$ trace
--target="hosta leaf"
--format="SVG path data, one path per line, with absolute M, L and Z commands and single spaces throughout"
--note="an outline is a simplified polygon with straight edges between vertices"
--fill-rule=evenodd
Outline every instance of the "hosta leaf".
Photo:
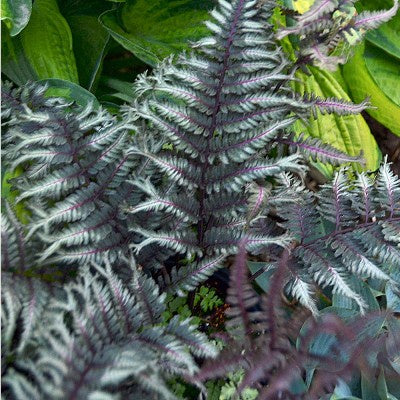
M 2 0 L 1 5 L 1 19 L 9 29 L 11 36 L 14 36 L 21 32 L 27 24 L 29 20 L 31 14 L 32 8 L 32 0 Z
M 106 52 L 106 48 L 109 38 L 109 33 L 100 25 L 96 16 L 86 15 L 75 15 L 68 18 L 68 22 L 70 26 L 73 37 L 73 46 L 79 77 L 79 81 L 81 85 L 89 90 L 93 89 Z
M 46 79 L 39 82 L 45 84 L 48 88 L 46 92 L 46 97 L 62 97 L 75 102 L 81 106 L 85 106 L 91 103 L 96 107 L 98 107 L 99 103 L 94 95 L 82 87 L 72 82 L 60 79 Z
M 400 59 L 400 18 L 399 14 L 393 18 L 393 19 L 376 30 L 373 30 L 367 34 L 367 40 L 380 48 L 384 50 L 391 55 Z
M 74 55 L 72 49 L 72 38 L 70 29 L 66 21 L 59 11 L 56 0 L 36 0 L 33 5 L 31 17 L 28 24 L 18 37 L 9 38 L 3 60 L 3 71 L 7 76 L 18 84 L 26 83 L 23 79 L 29 77 L 25 70 L 30 72 L 29 80 L 33 78 L 39 79 L 52 78 L 66 79 L 73 82 L 78 83 L 78 77 Z
M 348 63 L 344 65 L 343 70 L 345 80 L 349 87 L 354 101 L 360 101 L 369 95 L 372 104 L 377 109 L 368 109 L 367 112 L 374 118 L 389 129 L 395 134 L 400 136 L 400 108 L 395 102 L 385 95 L 385 94 L 375 82 L 373 78 L 369 72 L 364 59 L 364 46 L 360 46 L 355 53 L 354 57 L 350 59 Z
M 379 86 L 386 96 L 399 106 L 400 106 L 400 60 L 390 56 L 382 50 L 372 46 L 367 43 L 365 48 L 364 57 L 367 68 L 371 76 L 377 85 Z
M 296 122 L 295 129 L 297 133 L 304 132 L 311 137 L 315 137 L 352 156 L 358 156 L 362 150 L 366 165 L 366 169 L 374 170 L 378 168 L 381 156 L 378 146 L 365 121 L 361 115 L 338 116 L 333 114 L 327 115 L 323 115 L 319 114 L 317 119 L 310 120 L 307 126 L 302 122 Z M 342 87 L 332 74 L 315 67 L 310 67 L 311 76 L 308 76 L 301 72 L 296 75 L 301 80 L 295 83 L 296 92 L 311 94 L 324 98 L 334 97 L 349 101 L 350 99 Z M 328 178 L 333 174 L 333 167 L 315 163 L 318 169 Z M 354 164 L 355 168 L 360 169 L 359 164 Z
M 73 48 L 76 61 L 80 84 L 92 92 L 96 85 L 97 79 L 102 66 L 103 59 L 108 48 L 107 46 L 110 36 L 108 32 L 98 20 L 99 15 L 113 7 L 112 3 L 94 0 L 63 0 L 60 4 L 60 10 L 70 26 L 73 40 Z
M 6 26 L 2 24 L 1 46 L 2 66 L 2 71 L 7 77 L 18 85 L 22 85 L 28 81 L 36 80 L 37 76 L 25 54 L 22 44 L 19 38 L 11 37 Z
M 115 40 L 142 60 L 148 64 L 154 66 L 161 60 L 172 53 L 176 53 L 188 48 L 189 41 L 197 40 L 207 34 L 207 28 L 201 23 L 208 18 L 207 9 L 212 6 L 212 1 L 180 0 L 160 0 L 156 1 L 138 0 L 128 0 L 120 9 L 110 11 L 103 14 L 100 19 Z

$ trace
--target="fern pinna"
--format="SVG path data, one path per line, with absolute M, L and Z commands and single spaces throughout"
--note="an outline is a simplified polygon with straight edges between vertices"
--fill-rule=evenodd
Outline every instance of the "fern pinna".
M 211 274 L 225 255 L 235 253 L 238 243 L 245 233 L 248 251 L 257 251 L 271 245 L 287 246 L 290 240 L 285 234 L 280 236 L 267 235 L 253 229 L 251 221 L 258 217 L 267 193 L 264 187 L 254 184 L 259 179 L 275 176 L 284 171 L 303 173 L 302 158 L 298 153 L 286 155 L 281 150 L 288 144 L 311 157 L 343 162 L 358 160 L 329 147 L 307 142 L 301 138 L 290 140 L 288 128 L 298 118 L 308 117 L 311 109 L 345 114 L 363 111 L 367 104 L 353 105 L 332 99 L 300 98 L 288 86 L 290 64 L 274 40 L 273 27 L 267 23 L 276 4 L 272 1 L 261 5 L 252 0 L 241 0 L 229 2 L 221 0 L 217 10 L 212 12 L 213 21 L 206 23 L 213 35 L 195 44 L 193 55 L 183 55 L 174 60 L 167 60 L 151 76 L 141 75 L 136 84 L 137 100 L 133 108 L 148 124 L 151 136 L 157 134 L 173 148 L 156 155 L 143 148 L 133 146 L 129 153 L 147 157 L 166 174 L 171 185 L 167 196 L 161 194 L 149 182 L 137 183 L 150 195 L 148 201 L 131 208 L 130 213 L 155 212 L 175 217 L 163 230 L 152 231 L 141 226 L 132 227 L 146 238 L 135 248 L 139 253 L 147 245 L 156 243 L 184 254 L 198 256 L 191 268 L 172 273 L 175 287 L 192 288 L 195 283 Z M 256 190 L 255 203 L 249 204 L 250 192 Z

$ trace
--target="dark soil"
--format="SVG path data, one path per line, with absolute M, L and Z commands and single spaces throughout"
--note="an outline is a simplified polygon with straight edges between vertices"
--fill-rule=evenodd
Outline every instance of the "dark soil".
M 400 137 L 396 136 L 389 130 L 367 114 L 368 113 L 363 113 L 363 116 L 367 122 L 382 152 L 383 156 L 388 155 L 388 161 L 392 163 L 392 168 L 396 174 L 400 176 Z M 400 114 L 399 117 L 400 120 Z

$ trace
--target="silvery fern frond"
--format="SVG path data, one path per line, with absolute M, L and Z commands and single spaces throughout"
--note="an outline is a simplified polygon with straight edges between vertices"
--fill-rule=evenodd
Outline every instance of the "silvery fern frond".
M 165 309 L 165 295 L 161 294 L 155 282 L 135 269 L 131 283 L 123 283 L 113 271 L 107 261 L 105 266 L 96 266 L 94 272 L 87 268 L 82 272 L 77 281 L 66 286 L 60 297 L 51 299 L 41 317 L 42 325 L 35 330 L 33 339 L 36 346 L 17 360 L 13 369 L 9 368 L 3 379 L 6 389 L 10 396 L 19 400 L 33 398 L 63 399 L 102 398 L 117 399 L 124 390 L 124 384 L 129 381 L 130 393 L 141 392 L 144 399 L 162 398 L 169 399 L 175 398 L 166 386 L 165 379 L 173 373 L 192 375 L 198 369 L 193 356 L 200 357 L 215 357 L 216 350 L 203 334 L 197 331 L 189 320 L 179 321 L 175 318 L 163 324 L 162 313 Z
M 246 254 L 242 245 L 231 272 L 227 301 L 230 306 L 227 310 L 227 331 L 224 337 L 224 346 L 217 358 L 205 362 L 199 372 L 191 379 L 196 382 L 225 377 L 230 372 L 241 371 L 243 377 L 232 395 L 238 398 L 244 397 L 246 388 L 257 389 L 257 399 L 269 400 L 282 399 L 315 400 L 325 398 L 325 394 L 332 392 L 340 380 L 346 380 L 363 371 L 367 371 L 371 363 L 380 370 L 393 356 L 382 350 L 388 346 L 396 356 L 399 352 L 395 348 L 397 341 L 393 336 L 399 333 L 399 325 L 394 315 L 390 313 L 372 313 L 366 316 L 359 317 L 355 310 L 346 310 L 353 316 L 346 320 L 333 313 L 326 313 L 316 318 L 309 318 L 305 310 L 298 308 L 290 311 L 282 301 L 282 291 L 288 271 L 291 255 L 290 250 L 284 250 L 277 262 L 277 267 L 272 275 L 268 293 L 259 297 L 249 281 L 247 275 Z M 381 328 L 387 318 L 390 333 Z M 314 373 L 304 382 L 311 365 Z M 376 325 L 379 329 L 368 329 Z M 296 288 L 301 291 L 308 289 Z M 396 380 L 398 375 L 394 374 Z
M 170 216 L 174 223 L 156 232 L 135 225 L 131 228 L 145 237 L 142 242 L 134 246 L 139 254 L 148 245 L 156 243 L 188 256 L 197 255 L 198 268 L 222 254 L 232 254 L 237 251 L 239 243 L 246 233 L 248 251 L 258 251 L 272 245 L 287 246 L 285 236 L 275 238 L 253 233 L 249 216 L 259 216 L 249 210 L 246 188 L 257 180 L 273 177 L 287 170 L 302 175 L 305 171 L 301 154 L 286 154 L 280 151 L 287 148 L 290 127 L 297 119 L 308 117 L 313 110 L 350 114 L 359 112 L 368 107 L 367 103 L 356 105 L 331 99 L 307 98 L 296 95 L 290 88 L 290 63 L 275 42 L 272 26 L 268 22 L 276 5 L 272 0 L 260 5 L 254 0 L 236 0 L 231 2 L 220 1 L 216 10 L 211 13 L 212 19 L 207 25 L 212 35 L 193 45 L 193 53 L 166 60 L 151 74 L 142 74 L 134 85 L 138 99 L 131 107 L 163 141 L 173 148 L 155 155 L 139 146 L 131 146 L 130 154 L 146 158 L 168 177 L 172 188 L 167 196 L 144 187 L 148 199 L 131 209 L 134 214 L 153 213 Z M 356 161 L 336 151 L 329 151 L 321 145 L 321 150 L 315 142 L 312 149 L 308 142 L 299 137 L 296 149 L 308 147 L 308 154 L 313 152 L 325 160 Z M 188 282 L 174 270 L 174 276 L 188 285 L 194 271 L 188 270 Z M 276 147 L 280 149 L 278 157 L 269 156 Z
M 305 189 L 283 188 L 286 199 L 283 203 L 279 194 L 275 201 L 273 196 L 270 202 L 276 204 L 277 213 L 284 221 L 280 223 L 295 240 L 295 246 L 292 252 L 292 280 L 296 282 L 304 281 L 305 288 L 312 281 L 323 287 L 330 287 L 333 292 L 353 299 L 363 311 L 365 306 L 364 301 L 351 282 L 351 276 L 359 279 L 374 278 L 398 284 L 394 271 L 400 264 L 400 179 L 391 172 L 389 165 L 385 162 L 374 179 L 364 173 L 358 175 L 355 180 L 350 179 L 343 170 L 338 172 L 332 182 L 322 186 L 318 193 L 310 193 Z M 308 303 L 304 296 L 300 296 L 299 287 L 292 287 L 292 293 L 304 303 Z
M 2 375 L 10 368 L 14 360 L 26 355 L 32 345 L 35 332 L 40 324 L 43 313 L 49 300 L 59 289 L 56 281 L 57 271 L 48 272 L 42 269 L 35 268 L 33 255 L 40 248 L 40 244 L 34 241 L 26 239 L 25 230 L 23 226 L 18 220 L 8 202 L 4 201 L 4 212 L 2 216 L 1 233 L 2 270 L 1 277 L 2 281 L 1 300 L 2 304 L 1 321 L 2 327 L 1 331 L 2 349 Z

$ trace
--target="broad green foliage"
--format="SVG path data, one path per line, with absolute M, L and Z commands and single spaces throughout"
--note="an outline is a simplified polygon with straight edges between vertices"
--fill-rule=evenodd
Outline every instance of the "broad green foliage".
M 367 43 L 364 53 L 365 64 L 371 76 L 377 85 L 388 98 L 400 108 L 400 58 L 396 59 L 392 57 L 388 57 L 385 52 Z
M 33 5 L 31 17 L 28 24 L 22 32 L 16 37 L 5 39 L 5 48 L 3 54 L 3 72 L 18 84 L 24 84 L 27 78 L 35 80 L 50 78 L 56 78 L 68 80 L 75 83 L 79 82 L 72 46 L 72 37 L 70 29 L 66 21 L 59 11 L 56 0 L 36 0 Z M 29 69 L 29 73 L 24 72 Z
M 310 58 L 314 60 L 314 64 L 325 69 L 333 70 L 337 64 L 344 64 L 351 53 L 351 47 L 361 42 L 367 32 L 382 25 L 379 29 L 368 35 L 364 51 L 349 63 L 353 66 L 343 69 L 354 99 L 360 101 L 361 97 L 370 94 L 373 98 L 372 105 L 378 107 L 378 112 L 372 109 L 368 111 L 371 115 L 390 129 L 396 134 L 399 134 L 398 123 L 389 121 L 394 117 L 394 110 L 398 112 L 398 97 L 400 92 L 399 67 L 399 38 L 400 14 L 397 0 L 372 2 L 368 0 L 359 2 L 351 1 L 302 1 L 294 3 L 294 8 L 301 13 L 290 20 L 288 27 L 279 29 L 277 37 L 282 38 L 291 34 L 297 34 L 295 41 L 299 59 L 301 62 Z M 371 93 L 368 92 L 372 79 L 374 84 Z M 355 83 L 360 76 L 364 76 L 359 82 Z M 396 108 L 391 107 L 390 102 L 394 103 Z M 359 14 L 354 7 L 359 9 Z
M 400 136 L 400 81 L 399 77 L 400 71 L 399 67 L 400 63 L 400 11 L 390 20 L 377 29 L 367 33 L 365 45 L 357 50 L 355 56 L 345 65 L 343 70 L 345 79 L 349 86 L 353 99 L 361 98 L 366 93 L 370 94 L 372 105 L 378 109 L 368 109 L 368 113 L 378 121 L 391 130 L 395 134 Z M 373 10 L 383 7 L 389 7 L 392 2 L 388 0 L 381 0 L 377 1 L 369 0 L 364 0 L 359 2 L 359 10 Z
M 172 53 L 176 53 L 182 50 L 189 49 L 189 41 L 197 40 L 205 35 L 206 29 L 203 23 L 207 15 L 207 9 L 212 6 L 211 1 L 183 0 L 159 0 L 155 1 L 139 0 L 129 0 L 118 10 L 109 11 L 100 17 L 103 25 L 107 28 L 114 39 L 138 57 L 150 65 L 154 66 L 164 58 Z
M 107 46 L 109 42 L 109 34 L 106 29 L 102 26 L 98 19 L 101 14 L 111 8 L 112 4 L 105 1 L 95 0 L 63 0 L 59 1 L 60 11 L 70 26 L 73 42 L 73 49 L 77 67 L 80 85 L 89 90 L 94 91 L 101 71 L 102 63 L 107 51 Z
M 371 46 L 368 43 L 364 46 L 360 46 L 355 53 L 354 57 L 343 67 L 344 77 L 348 85 L 354 100 L 365 98 L 365 96 L 369 96 L 372 104 L 377 109 L 369 109 L 368 112 L 371 116 L 391 130 L 395 134 L 400 135 L 400 107 L 393 100 L 386 96 L 369 72 L 364 57 L 365 48 Z M 396 87 L 400 86 L 399 79 L 395 83 Z M 390 67 L 390 72 L 394 69 Z M 386 74 L 385 69 L 382 73 Z
M 21 32 L 27 24 L 29 20 L 31 14 L 32 8 L 32 0 L 2 0 L 1 5 L 1 19 L 6 25 L 9 29 L 11 36 L 14 36 Z
M 67 100 L 76 102 L 78 105 L 85 106 L 92 104 L 96 108 L 100 106 L 99 102 L 93 94 L 86 90 L 81 86 L 69 81 L 60 79 L 52 78 L 50 79 L 46 79 L 39 81 L 41 84 L 45 85 L 47 89 L 45 93 L 45 97 L 61 97 L 67 99 Z
M 365 121 L 361 115 L 357 115 L 341 116 L 333 114 L 323 115 L 319 113 L 317 119 L 312 119 L 305 124 L 301 121 L 295 122 L 295 129 L 297 133 L 305 132 L 312 137 L 318 138 L 324 142 L 329 143 L 334 147 L 349 155 L 356 156 L 361 152 L 365 161 L 364 169 L 369 170 L 375 170 L 379 167 L 381 156 L 378 146 Z M 303 94 L 312 94 L 326 98 L 333 97 L 350 101 L 350 99 L 340 84 L 335 78 L 333 74 L 315 67 L 310 67 L 310 76 L 300 72 L 295 76 L 301 81 L 295 81 L 294 85 L 296 92 Z M 333 173 L 333 168 L 328 165 L 315 164 L 322 173 L 329 179 Z M 360 169 L 360 166 L 354 164 L 354 169 Z
M 294 22 L 289 17 L 287 20 L 288 28 L 278 30 L 278 37 L 283 37 L 282 32 L 286 34 L 291 33 L 302 32 L 300 44 L 297 40 L 298 36 L 290 42 L 285 36 L 283 46 L 291 56 L 295 58 L 295 51 L 300 52 L 300 56 L 313 58 L 317 54 L 315 64 L 324 63 L 326 68 L 334 69 L 335 64 L 345 61 L 346 57 L 337 57 L 338 53 L 347 54 L 343 48 L 345 44 L 348 48 L 352 36 L 359 41 L 365 33 L 362 28 L 357 34 L 353 29 L 353 24 L 363 20 L 363 15 L 354 16 L 355 9 L 349 11 L 347 3 L 339 1 L 316 2 L 307 0 L 293 2 L 293 7 L 302 15 L 295 18 Z M 335 115 L 324 115 L 318 114 L 318 118 L 307 122 L 299 121 L 295 122 L 295 129 L 298 134 L 303 132 L 310 137 L 318 138 L 351 155 L 356 155 L 361 151 L 365 159 L 364 170 L 376 170 L 379 165 L 381 157 L 379 148 L 364 119 L 361 115 L 355 115 L 343 117 Z M 313 93 L 322 97 L 328 97 L 332 96 L 349 100 L 349 95 L 345 92 L 346 85 L 340 72 L 331 73 L 316 67 L 309 67 L 306 73 L 299 70 L 296 74 L 297 79 L 292 85 L 298 93 Z M 397 87 L 400 81 L 397 76 L 390 80 L 386 74 L 381 80 L 389 92 L 397 96 L 400 91 Z M 376 59 L 375 71 L 380 66 L 378 73 L 382 73 L 384 63 L 386 72 L 390 66 L 393 74 L 389 78 L 394 76 L 398 69 L 384 59 L 381 53 Z M 333 166 L 319 163 L 313 163 L 323 176 L 317 179 L 321 180 L 331 178 L 334 170 Z M 339 29 L 332 20 L 335 16 L 347 12 L 350 18 L 355 18 L 354 23 L 350 23 L 345 19 Z M 388 12 L 383 11 L 374 18 L 382 18 L 383 22 L 388 19 L 385 14 L 393 14 L 392 8 Z M 336 34 L 324 36 L 323 29 L 331 27 Z M 365 97 L 358 96 L 359 102 L 367 97 L 370 93 L 365 93 Z M 390 4 L 380 4 L 380 8 L 388 8 Z M 360 166 L 353 164 L 355 170 L 360 170 Z M 320 28 L 322 35 L 318 34 Z M 335 51 L 335 46 L 339 47 Z M 287 4 L 291 4 L 290 0 Z

